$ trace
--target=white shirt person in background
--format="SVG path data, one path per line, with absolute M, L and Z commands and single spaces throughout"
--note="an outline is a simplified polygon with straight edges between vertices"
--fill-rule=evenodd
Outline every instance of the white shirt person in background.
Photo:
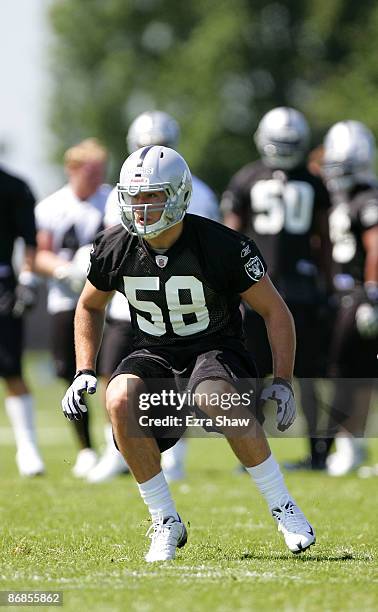
M 48 288 L 47 307 L 52 319 L 51 347 L 57 376 L 69 386 L 75 374 L 75 359 L 73 329 L 73 318 L 79 295 L 82 288 L 89 259 L 90 246 L 95 236 L 103 227 L 103 219 L 106 201 L 111 189 L 104 181 L 108 151 L 94 138 L 89 138 L 66 150 L 64 157 L 64 166 L 69 182 L 60 189 L 40 202 L 36 207 L 37 241 L 38 250 L 36 260 L 37 271 L 48 278 Z M 75 421 L 74 425 L 78 443 L 80 449 L 72 473 L 77 477 L 84 477 L 97 461 L 97 455 L 92 447 L 88 418 L 81 421 Z

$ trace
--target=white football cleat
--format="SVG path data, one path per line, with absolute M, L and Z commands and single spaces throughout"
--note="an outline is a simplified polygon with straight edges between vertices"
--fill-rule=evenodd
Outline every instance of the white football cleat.
M 316 539 L 315 532 L 303 513 L 293 500 L 285 496 L 284 500 L 280 500 L 280 504 L 276 507 L 271 509 L 272 515 L 276 521 L 278 526 L 278 530 L 283 534 L 286 544 L 292 553 L 297 554 L 302 552 L 315 543 Z
M 19 472 L 21 476 L 28 477 L 32 477 L 44 474 L 45 470 L 44 464 L 37 448 L 34 444 L 29 443 L 21 446 L 18 450 L 16 456 L 16 461 Z
M 367 457 L 366 442 L 364 439 L 359 439 L 347 435 L 343 436 L 338 436 L 335 440 L 336 452 L 330 454 L 326 461 L 327 471 L 328 475 L 337 477 L 345 475 L 357 469 L 363 464 Z
M 150 548 L 144 559 L 148 562 L 165 561 L 175 559 L 176 549 L 184 546 L 187 541 L 187 531 L 185 525 L 179 520 L 177 520 L 173 517 L 167 517 L 153 523 L 147 532 L 147 536 L 151 538 L 151 543 Z
M 129 469 L 121 453 L 115 449 L 107 448 L 96 465 L 88 473 L 86 478 L 89 483 L 99 483 L 109 481 L 118 475 L 126 473 L 129 473 Z
M 84 449 L 80 450 L 77 456 L 75 464 L 72 469 L 72 474 L 77 478 L 85 478 L 87 475 L 93 468 L 97 462 L 98 458 L 97 453 L 93 449 L 89 448 Z

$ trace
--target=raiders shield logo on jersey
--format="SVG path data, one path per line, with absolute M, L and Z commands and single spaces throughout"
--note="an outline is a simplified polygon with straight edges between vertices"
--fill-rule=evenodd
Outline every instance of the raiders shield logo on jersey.
M 249 259 L 248 261 L 244 266 L 247 274 L 252 280 L 257 281 L 264 275 L 264 267 L 259 257 L 256 256 Z
M 156 255 L 155 257 L 156 265 L 157 263 L 158 267 L 163 268 L 167 265 L 168 261 L 168 256 L 162 255 Z

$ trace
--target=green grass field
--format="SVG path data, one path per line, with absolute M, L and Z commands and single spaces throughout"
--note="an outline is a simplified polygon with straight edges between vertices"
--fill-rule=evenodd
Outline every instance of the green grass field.
M 35 357 L 27 362 L 28 377 L 34 389 L 38 407 L 39 440 L 48 471 L 46 476 L 30 481 L 19 478 L 14 460 L 15 451 L 8 423 L 2 410 L 0 417 L 1 468 L 1 502 L 0 507 L 1 545 L 0 590 L 63 590 L 65 610 L 200 611 L 302 610 L 313 611 L 378 610 L 377 544 L 378 540 L 378 479 L 360 480 L 355 475 L 332 480 L 319 473 L 287 475 L 289 488 L 317 530 L 318 541 L 315 547 L 298 558 L 289 552 L 248 476 L 233 474 L 235 461 L 225 441 L 218 439 L 192 439 L 190 443 L 187 481 L 172 486 L 178 509 L 185 521 L 190 523 L 188 545 L 178 552 L 176 561 L 163 564 L 145 564 L 142 558 L 150 542 L 144 537 L 150 523 L 131 477 L 123 476 L 110 483 L 92 485 L 73 479 L 70 472 L 76 454 L 69 423 L 63 418 L 60 408 L 61 387 L 49 377 L 45 361 Z M 301 439 L 272 440 L 273 449 L 279 459 L 301 457 L 305 444 Z M 93 421 L 96 441 L 101 447 L 103 418 L 101 407 L 97 403 Z M 370 440 L 370 462 L 378 462 L 378 440 Z

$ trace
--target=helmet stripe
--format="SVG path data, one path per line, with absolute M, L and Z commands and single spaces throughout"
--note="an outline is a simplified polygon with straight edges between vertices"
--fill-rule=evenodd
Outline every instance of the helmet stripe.
M 143 149 L 141 152 L 139 160 L 137 164 L 137 167 L 141 167 L 143 166 L 143 162 L 148 152 L 154 145 L 150 145 L 143 148 Z

